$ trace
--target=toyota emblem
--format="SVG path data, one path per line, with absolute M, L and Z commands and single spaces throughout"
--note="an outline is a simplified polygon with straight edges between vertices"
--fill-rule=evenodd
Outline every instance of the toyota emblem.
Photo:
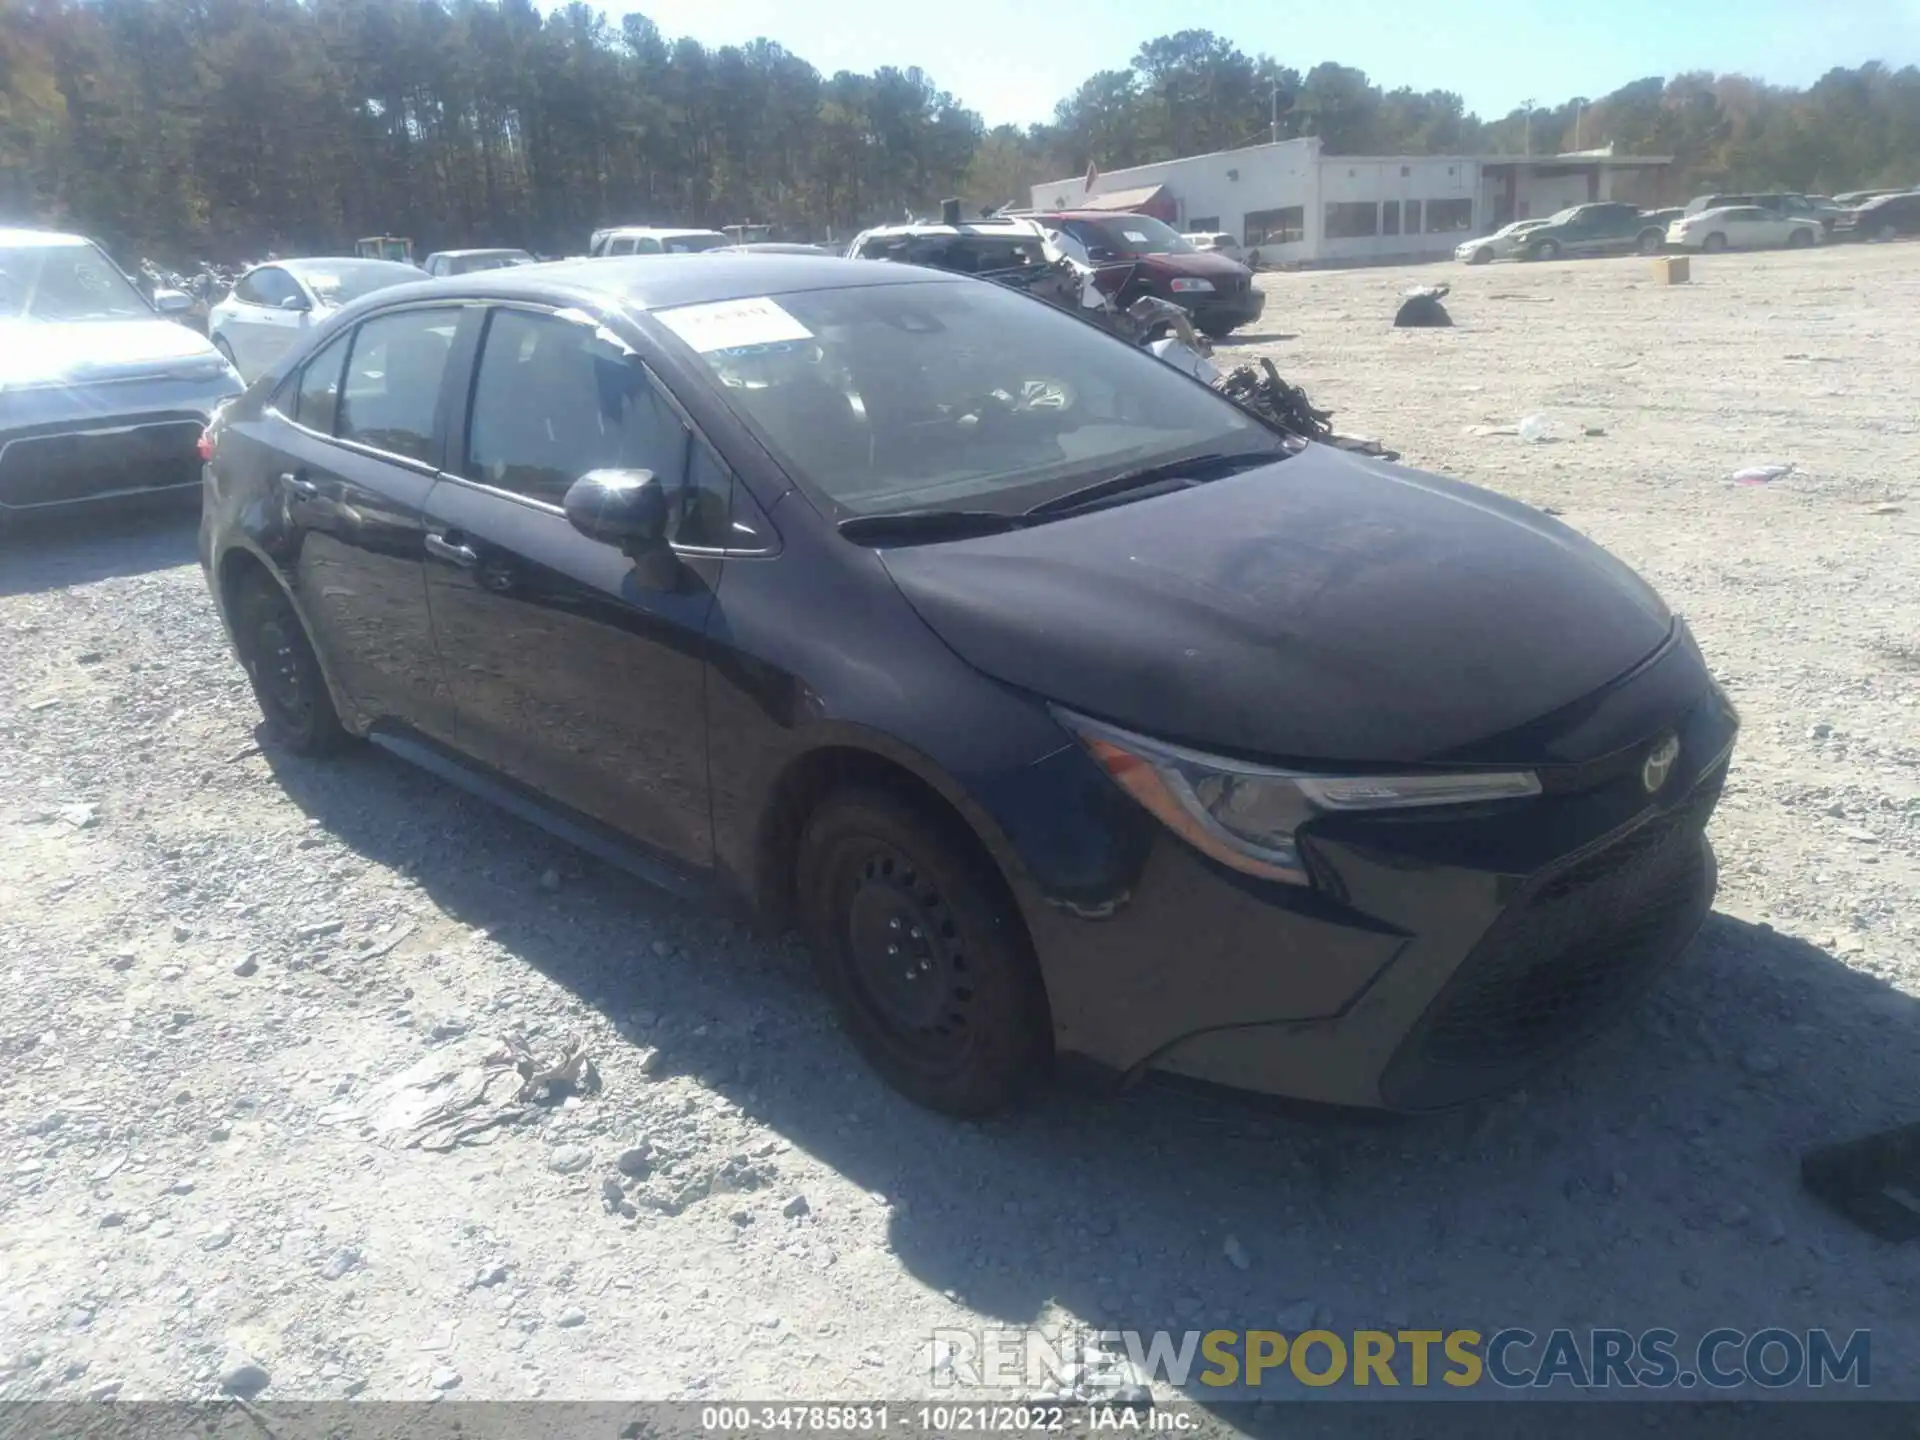
M 1680 743 L 1676 737 L 1668 734 L 1656 742 L 1649 752 L 1643 766 L 1642 777 L 1644 788 L 1649 795 L 1658 792 L 1666 782 L 1680 753 Z

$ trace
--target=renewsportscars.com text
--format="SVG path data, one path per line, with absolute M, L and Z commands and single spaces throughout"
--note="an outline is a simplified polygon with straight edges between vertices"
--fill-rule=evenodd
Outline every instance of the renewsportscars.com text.
M 1309 1330 L 1290 1335 L 1272 1330 L 1089 1331 L 1058 1338 L 1020 1327 L 934 1331 L 932 1381 L 936 1387 L 1007 1389 L 1028 1393 L 1074 1380 L 1095 1391 L 1159 1381 L 1176 1388 L 1255 1389 L 1268 1386 L 1550 1389 L 1691 1389 L 1867 1387 L 1871 1382 L 1871 1333 L 1864 1331 L 1715 1328 L 1688 1342 L 1672 1329 L 1556 1329 L 1541 1333 L 1515 1326 L 1488 1333 L 1475 1330 Z

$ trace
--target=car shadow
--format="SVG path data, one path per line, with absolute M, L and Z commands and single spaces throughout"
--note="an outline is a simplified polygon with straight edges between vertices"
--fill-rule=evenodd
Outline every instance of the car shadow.
M 1715 912 L 1687 957 L 1625 1022 L 1515 1092 L 1453 1112 L 1412 1118 L 1289 1109 L 1153 1084 L 1110 1096 L 1057 1090 L 1010 1117 L 961 1124 L 915 1109 L 865 1068 L 836 1031 L 797 941 L 753 939 L 742 925 L 660 894 L 497 812 L 377 751 L 318 765 L 267 750 L 286 793 L 335 838 L 371 860 L 404 869 L 437 905 L 618 1022 L 643 1014 L 663 1072 L 689 1075 L 890 1205 L 889 1246 L 908 1273 L 958 1302 L 954 1325 L 1032 1325 L 1065 1312 L 1087 1325 L 1146 1331 L 1457 1328 L 1667 1327 L 1694 1338 L 1717 1326 L 1886 1326 L 1912 1314 L 1892 1246 L 1852 1229 L 1801 1192 L 1796 1161 L 1806 1147 L 1913 1120 L 1920 1100 L 1920 1002 L 1804 941 Z M 1233 1405 L 1245 1392 L 1212 1392 L 1190 1378 L 1184 1393 L 1262 1431 Z M 1773 1308 L 1750 1314 L 1756 1270 L 1769 1275 Z M 553 866 L 566 875 L 562 894 L 543 894 L 539 876 Z
M 32 594 L 113 578 L 139 575 L 196 561 L 200 498 L 197 493 L 187 496 L 168 496 L 98 504 L 65 512 L 13 515 L 0 520 L 0 596 Z

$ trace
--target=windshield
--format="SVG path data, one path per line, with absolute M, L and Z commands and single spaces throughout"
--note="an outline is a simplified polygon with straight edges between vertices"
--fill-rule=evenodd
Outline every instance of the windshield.
M 656 317 L 705 361 L 727 402 L 800 483 L 842 516 L 954 507 L 1014 511 L 1109 474 L 1201 453 L 1282 453 L 1282 440 L 1236 407 L 1152 356 L 1046 304 L 993 284 L 932 282 L 820 290 L 656 311 Z
M 342 260 L 337 262 L 318 262 L 326 268 L 302 268 L 298 273 L 299 280 L 327 306 L 338 307 L 390 286 L 423 279 L 423 272 L 411 265 L 380 260 Z
M 127 279 L 94 245 L 78 243 L 0 247 L 0 317 L 66 322 L 154 317 L 155 312 Z
M 1090 254 L 1095 248 L 1103 248 L 1119 256 L 1134 257 L 1150 255 L 1195 253 L 1196 247 L 1169 226 L 1151 217 L 1140 215 L 1126 215 L 1102 220 L 1069 220 L 1062 222 L 1063 227 L 1089 247 Z
M 728 237 L 718 232 L 697 232 L 660 237 L 661 248 L 667 253 L 696 253 L 731 244 Z
M 1573 219 L 1582 207 L 1576 206 L 1564 209 L 1552 215 L 1543 223 L 1555 225 L 1564 225 Z
M 507 268 L 534 263 L 531 256 L 524 251 L 512 250 L 503 250 L 455 258 L 453 262 L 454 273 L 468 273 Z

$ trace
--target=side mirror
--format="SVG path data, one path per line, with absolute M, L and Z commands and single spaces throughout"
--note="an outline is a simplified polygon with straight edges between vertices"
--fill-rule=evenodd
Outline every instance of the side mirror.
M 669 545 L 670 506 L 667 494 L 653 473 L 647 470 L 604 469 L 587 472 L 570 486 L 563 500 L 563 511 L 574 528 L 587 537 L 614 546 L 634 561 L 638 582 L 651 589 L 672 590 L 679 582 L 680 563 Z
M 278 308 L 286 311 L 304 313 L 310 311 L 312 307 L 310 301 L 303 295 L 295 293 L 284 297 L 278 304 Z
M 192 310 L 196 304 L 191 296 L 179 290 L 170 288 L 158 288 L 153 293 L 153 304 L 159 313 L 170 316 L 183 314 Z

